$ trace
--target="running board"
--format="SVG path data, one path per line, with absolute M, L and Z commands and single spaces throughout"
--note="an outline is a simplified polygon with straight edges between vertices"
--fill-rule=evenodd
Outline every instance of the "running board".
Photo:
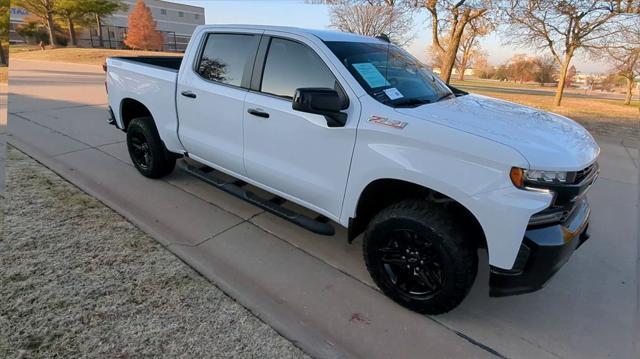
M 304 215 L 285 208 L 281 206 L 286 200 L 280 197 L 276 196 L 270 200 L 266 200 L 251 192 L 242 188 L 247 184 L 243 181 L 239 180 L 228 182 L 214 176 L 215 171 L 205 166 L 206 170 L 200 169 L 194 166 L 187 164 L 181 167 L 191 175 L 232 195 L 248 202 L 267 211 L 317 234 L 331 236 L 335 234 L 335 230 L 326 217 L 322 216 L 313 219 Z

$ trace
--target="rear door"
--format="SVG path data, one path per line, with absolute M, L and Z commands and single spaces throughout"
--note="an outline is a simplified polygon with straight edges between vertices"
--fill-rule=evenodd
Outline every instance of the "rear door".
M 261 183 L 289 198 L 333 219 L 339 218 L 351 161 L 360 109 L 357 97 L 345 86 L 341 85 L 325 57 L 311 48 L 313 44 L 302 37 L 294 35 L 268 37 L 265 31 L 257 60 L 252 90 L 247 96 L 245 102 L 245 165 L 248 177 Z M 345 127 L 329 127 L 324 116 L 292 110 L 292 98 L 296 89 L 304 87 L 334 88 L 344 96 L 344 112 L 349 115 Z
M 191 57 L 192 63 L 181 72 L 177 87 L 177 107 L 179 118 L 179 137 L 183 145 L 192 157 L 237 174 L 245 174 L 243 162 L 243 131 L 242 124 L 244 112 L 243 104 L 248 91 L 252 69 L 260 40 L 262 34 L 243 30 L 231 31 L 213 32 L 204 35 L 196 56 Z

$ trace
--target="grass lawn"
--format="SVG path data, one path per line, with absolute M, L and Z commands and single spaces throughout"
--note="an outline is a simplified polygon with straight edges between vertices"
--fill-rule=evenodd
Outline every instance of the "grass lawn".
M 52 61 L 65 62 L 83 64 L 98 65 L 102 65 L 107 57 L 116 56 L 182 56 L 181 53 L 158 52 L 152 51 L 117 50 L 107 49 L 79 48 L 62 48 L 48 49 L 42 52 L 37 46 L 23 45 L 11 45 L 10 50 L 10 56 L 14 59 L 22 59 Z

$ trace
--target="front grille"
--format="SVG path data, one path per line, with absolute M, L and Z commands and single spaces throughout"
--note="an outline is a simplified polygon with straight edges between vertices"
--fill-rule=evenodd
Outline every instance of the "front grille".
M 577 184 L 581 183 L 584 179 L 588 177 L 596 170 L 597 170 L 597 163 L 593 163 L 593 164 L 589 166 L 582 170 L 576 172 L 575 175 L 574 179 L 571 183 Z
M 547 188 L 556 194 L 553 202 L 550 207 L 532 216 L 530 223 L 531 226 L 553 223 L 565 223 L 571 216 L 576 208 L 576 202 L 580 199 L 593 183 L 598 173 L 598 164 L 594 163 L 580 171 L 574 172 L 574 177 L 566 184 L 559 184 L 549 185 Z M 545 217 L 549 218 L 549 223 L 541 220 Z

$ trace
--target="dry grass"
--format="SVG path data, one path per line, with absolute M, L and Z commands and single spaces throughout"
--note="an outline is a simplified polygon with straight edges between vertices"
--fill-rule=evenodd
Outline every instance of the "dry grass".
M 181 261 L 162 246 L 119 215 L 24 154 L 9 146 L 7 157 L 7 182 L 4 236 L 0 239 L 0 358 L 177 358 L 223 357 L 231 358 L 309 358 L 304 353 Z
M 82 64 L 99 65 L 104 64 L 106 57 L 119 56 L 183 56 L 179 53 L 147 51 L 119 50 L 105 49 L 81 48 L 61 48 L 49 49 L 42 51 L 36 47 L 23 45 L 21 46 L 11 46 L 11 59 L 21 59 L 51 61 L 74 63 Z

